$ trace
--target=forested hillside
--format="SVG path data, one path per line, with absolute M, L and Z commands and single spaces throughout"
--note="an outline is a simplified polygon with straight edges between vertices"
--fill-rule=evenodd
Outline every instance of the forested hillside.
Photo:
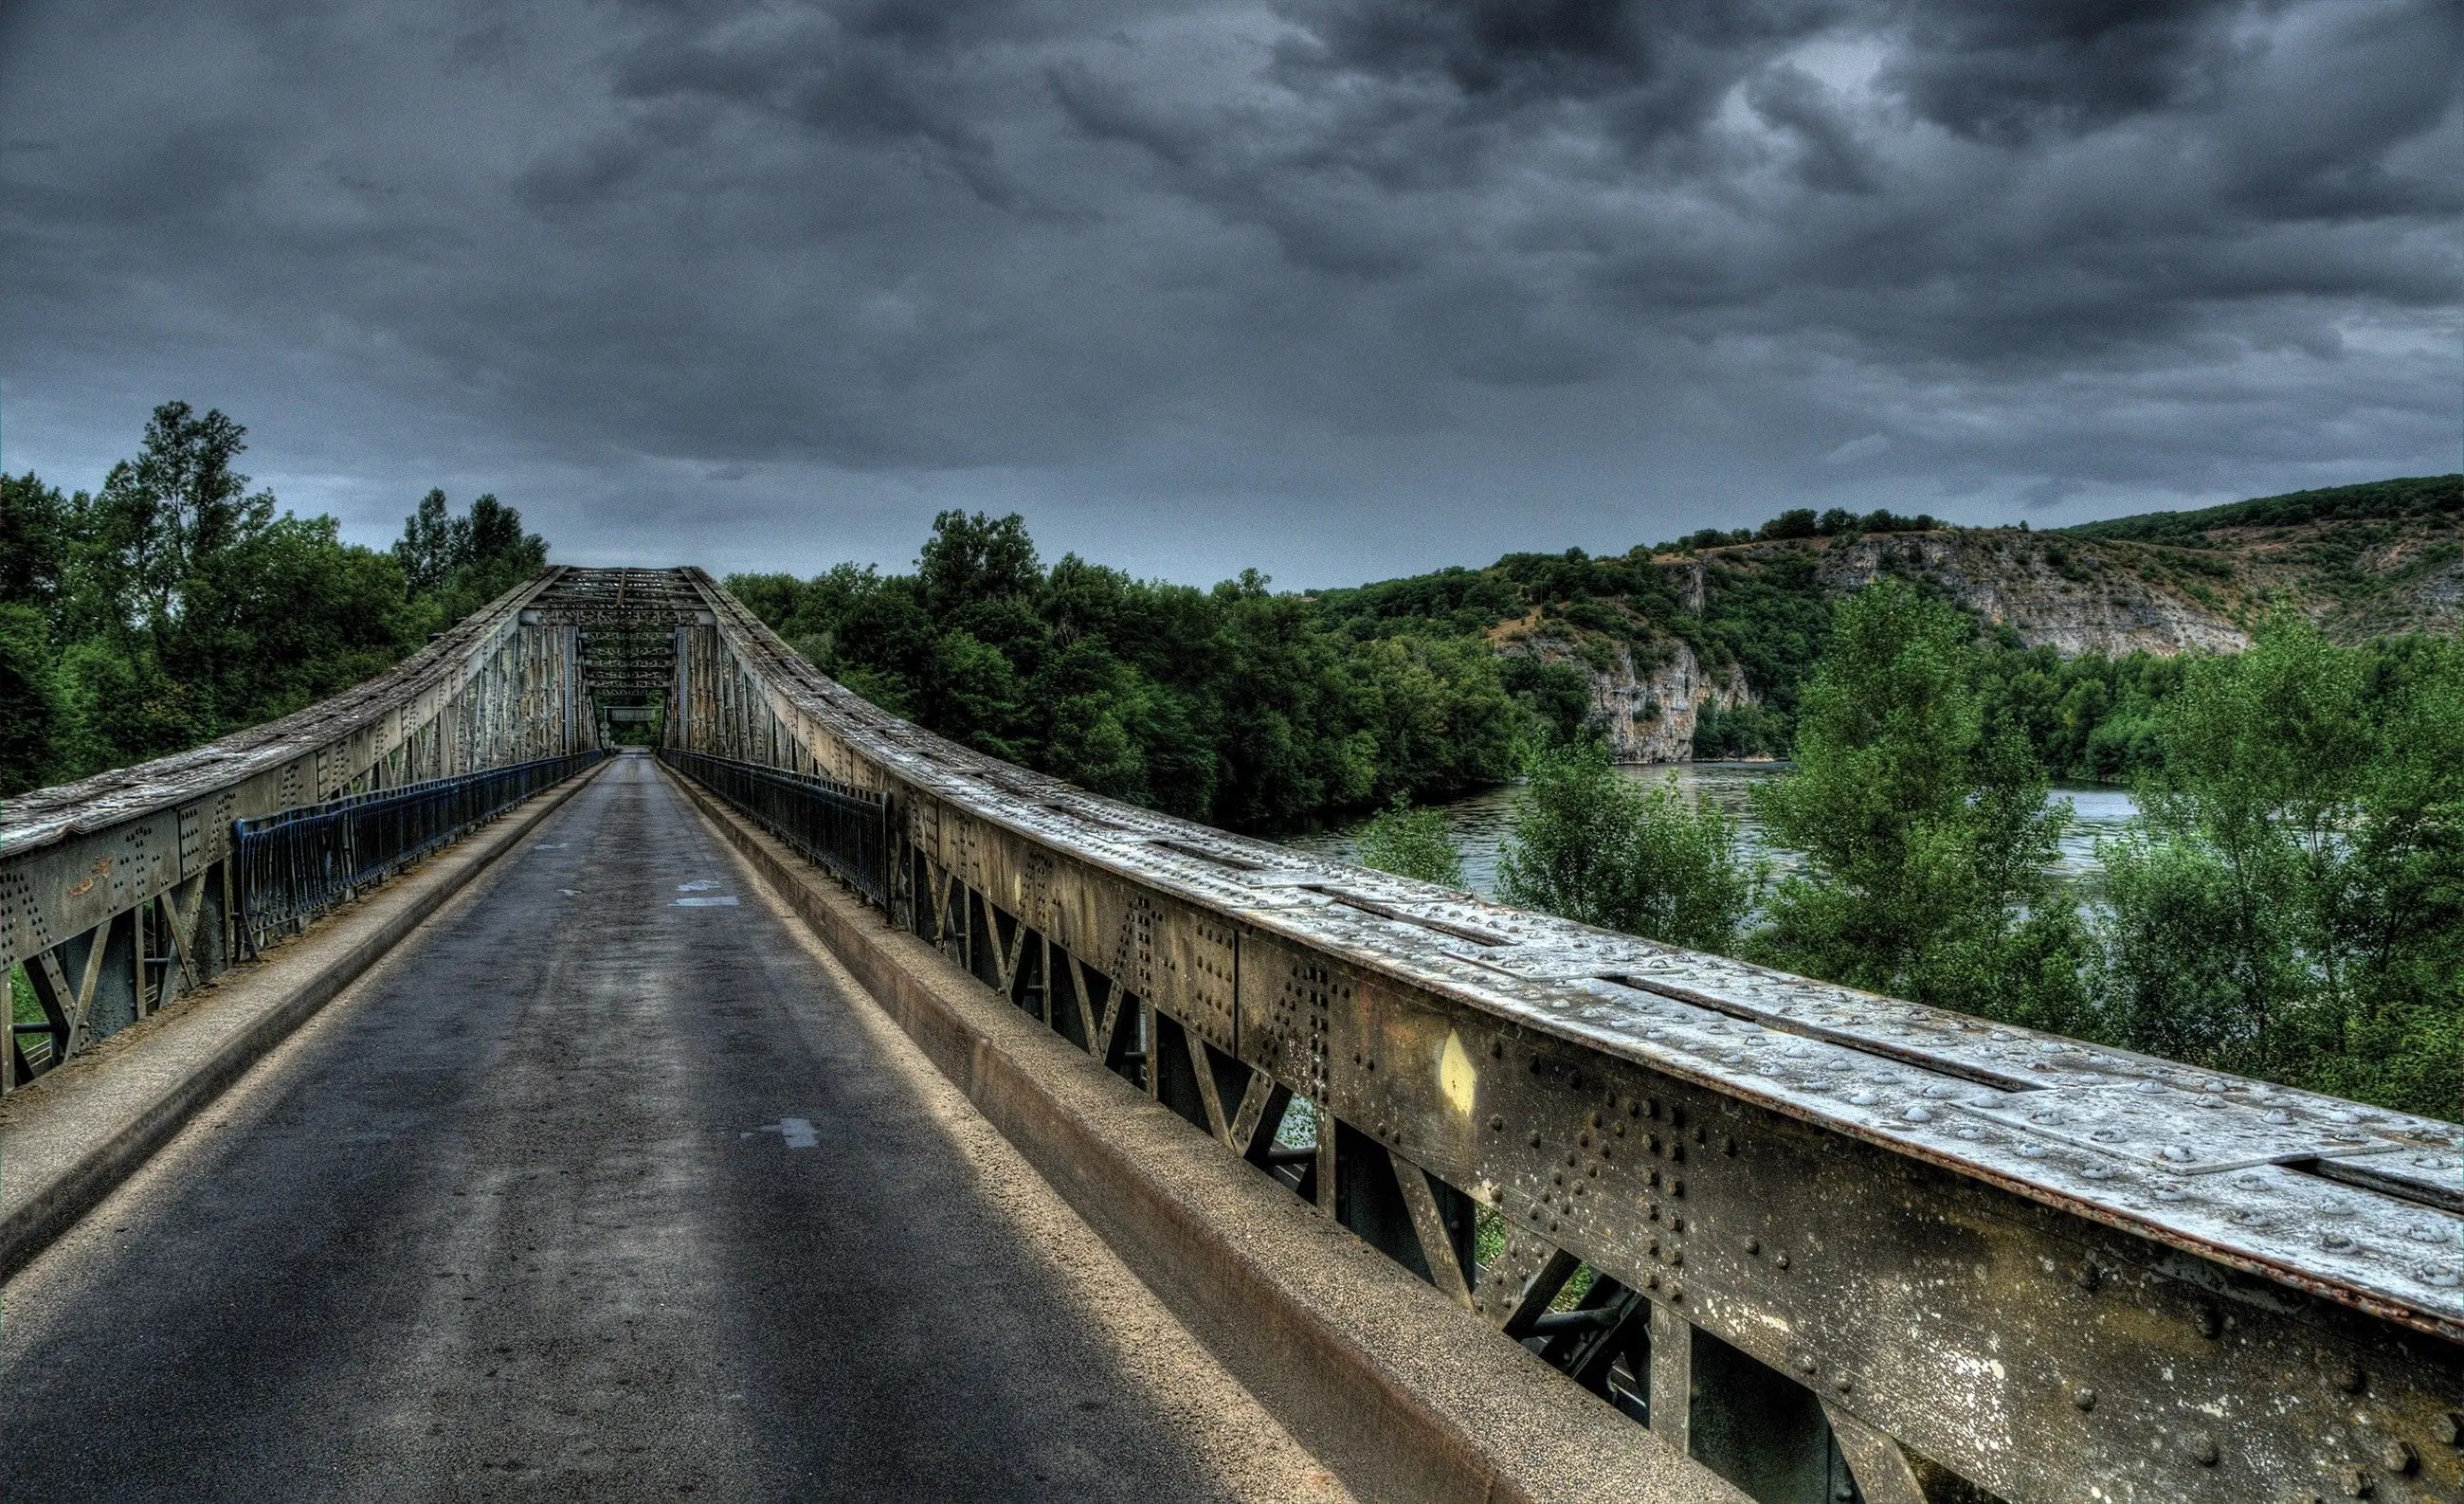
M 782 575 L 733 575 L 726 585 L 810 659 L 877 703 L 965 743 L 1111 795 L 1228 826 L 1272 825 L 1399 796 L 1423 799 L 1511 777 L 1547 689 L 1529 675 L 1510 676 L 1480 634 L 1435 626 L 1384 634 L 1354 634 L 1307 596 L 1275 592 L 1253 571 L 1207 589 L 1148 581 L 1069 555 L 1045 567 L 1022 520 L 948 512 L 937 519 L 912 575 L 845 564 L 808 582 Z
M 184 749 L 297 710 L 380 672 L 422 646 L 429 636 L 545 565 L 546 544 L 522 529 L 519 513 L 485 496 L 457 517 L 441 491 L 422 499 L 391 552 L 341 542 L 332 518 L 291 515 L 233 467 L 245 448 L 245 430 L 224 414 L 172 402 L 155 409 L 136 456 L 114 467 L 98 492 L 67 492 L 33 474 L 0 477 L 0 794 L 55 783 Z
M 1711 530 L 1612 557 L 1511 555 L 1484 569 L 1459 568 L 1319 594 L 1321 607 L 1356 635 L 1481 632 L 1507 662 L 1510 682 L 1550 686 L 1544 699 L 1560 724 L 1579 719 L 1602 731 L 1625 762 L 1785 755 L 1793 741 L 1798 685 L 1816 658 L 1836 603 L 1882 579 L 1899 579 L 1962 608 L 1998 651 L 1990 672 L 2058 776 L 2122 778 L 2150 754 L 2146 709 L 2179 678 L 2172 661 L 2188 651 L 2240 651 L 2274 611 L 2295 609 L 2341 643 L 2367 644 L 2415 631 L 2453 632 L 2464 603 L 2464 476 L 2381 482 L 2040 533 L 2019 528 L 1956 528 L 1925 517 L 1790 510 L 1754 529 Z
M 1116 796 L 1232 827 L 1268 827 L 1396 799 L 1423 800 L 1509 777 L 1530 747 L 1596 733 L 1626 762 L 1786 755 L 1793 745 L 1800 684 L 1820 656 L 1837 603 L 1882 579 L 1960 607 L 1980 638 L 1978 693 L 2055 776 L 2122 781 L 2157 758 L 2154 708 L 2181 683 L 2184 652 L 2240 650 L 2274 609 L 2339 599 L 2323 572 L 2295 590 L 2275 586 L 2287 564 L 2254 565 L 2201 528 L 2169 531 L 2134 519 L 2110 537 L 1947 527 L 1929 517 L 1796 510 L 1750 530 L 1713 531 L 1609 557 L 1571 550 L 1309 593 L 1277 593 L 1254 572 L 1208 589 L 1144 581 L 1071 555 L 1045 566 L 1022 519 L 944 513 L 910 575 L 845 564 L 818 578 L 737 575 L 729 586 L 818 664 L 884 705 L 954 738 Z M 2452 477 L 2309 494 L 2303 525 L 2427 531 L 2450 525 L 2464 480 Z M 2412 650 L 2401 637 L 2365 640 L 2373 683 L 2400 682 Z M 2241 518 L 2303 499 L 2276 498 L 2197 517 Z M 2453 610 L 2420 623 L 2452 629 Z

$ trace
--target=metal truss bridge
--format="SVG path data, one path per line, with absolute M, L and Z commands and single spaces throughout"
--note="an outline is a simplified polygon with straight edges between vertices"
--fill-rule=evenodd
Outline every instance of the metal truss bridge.
M 506 821 L 536 819 L 469 899 L 441 906 L 385 963 L 116 1187 L 96 1187 L 12 1255 L 0 1344 L 0 1492 L 14 1497 L 1556 1497 L 1950 1504 L 2464 1502 L 2464 1158 L 2452 1126 L 1899 1002 L 1575 925 L 1126 807 L 961 748 L 880 711 L 807 665 L 700 570 L 554 568 L 390 673 L 304 713 L 205 748 L 12 802 L 0 820 L 0 953 L 32 988 L 0 1058 L 0 1152 L 18 1164 L 66 1088 L 144 1094 L 159 1019 L 196 1015 Z M 657 752 L 605 757 L 614 727 L 649 720 Z

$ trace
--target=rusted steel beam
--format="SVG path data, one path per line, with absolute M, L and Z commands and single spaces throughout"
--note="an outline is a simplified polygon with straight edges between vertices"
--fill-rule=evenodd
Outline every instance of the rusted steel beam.
M 1090 1006 L 1097 991 L 1153 1011 L 1178 1072 L 1220 1051 L 1320 1111 L 1314 1193 L 1340 1211 L 1344 1178 L 1405 1166 L 1485 1206 L 1508 1231 L 1507 1254 L 1465 1274 L 1468 1297 L 1494 1319 L 1536 1329 L 1529 1290 L 1575 1260 L 1652 1312 L 1633 1336 L 1657 1428 L 1727 1446 L 1716 1398 L 1661 1394 L 1736 1382 L 1738 1355 L 1779 1382 L 1821 1444 L 1793 1477 L 1891 1469 L 1959 1479 L 2013 1501 L 2464 1498 L 2464 1162 L 2452 1126 L 1926 1008 L 1558 921 L 1129 807 L 967 751 L 887 716 L 819 675 L 697 571 L 712 623 L 679 628 L 670 738 L 693 751 L 808 769 L 888 795 L 927 914 L 1016 922 L 1052 949 L 1056 1023 L 1160 1093 L 1159 1062 L 1130 1059 Z M 1408 1258 L 1423 1210 L 1397 1199 L 1396 1243 Z M 1220 1138 L 1221 1088 L 1184 1113 Z M 1897 1473 L 1871 1479 L 1869 1498 L 1909 1487 Z M 963 962 L 980 941 L 961 931 L 949 941 Z

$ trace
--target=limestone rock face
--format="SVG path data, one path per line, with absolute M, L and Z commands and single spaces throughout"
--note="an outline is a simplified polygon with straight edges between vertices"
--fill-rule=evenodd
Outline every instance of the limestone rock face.
M 2142 651 L 2164 656 L 2190 651 L 2237 651 L 2249 646 L 2249 635 L 2223 614 L 2110 565 L 2094 547 L 2045 545 L 2023 534 L 1946 532 L 1866 537 L 1837 542 L 1820 553 L 1816 575 L 1831 596 L 1848 595 L 1887 575 L 1928 583 L 1991 625 L 2009 625 L 2027 647 L 2049 646 L 2066 657 L 2091 653 L 2117 656 Z
M 1591 719 L 1608 740 L 1617 761 L 1635 764 L 1691 761 L 1700 711 L 1706 703 L 1727 711 L 1760 699 L 1733 663 L 1723 675 L 1705 672 L 1689 644 L 1672 637 L 1660 642 L 1658 657 L 1639 665 L 1630 644 L 1595 641 L 1581 644 L 1543 629 L 1506 637 L 1497 644 L 1501 654 L 1527 654 L 1551 663 L 1571 663 L 1584 670 L 1590 681 Z

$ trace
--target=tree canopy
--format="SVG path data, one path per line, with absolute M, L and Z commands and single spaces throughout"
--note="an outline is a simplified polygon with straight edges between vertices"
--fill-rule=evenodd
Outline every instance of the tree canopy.
M 334 519 L 289 514 L 235 467 L 246 449 L 246 429 L 223 413 L 171 401 L 150 414 L 136 455 L 112 467 L 99 491 L 65 493 L 32 474 L 0 477 L 0 793 L 13 792 L 173 752 L 297 710 L 381 672 L 546 563 L 545 542 L 523 531 L 517 512 L 486 496 L 458 517 L 440 491 L 424 498 L 390 553 L 342 542 Z

